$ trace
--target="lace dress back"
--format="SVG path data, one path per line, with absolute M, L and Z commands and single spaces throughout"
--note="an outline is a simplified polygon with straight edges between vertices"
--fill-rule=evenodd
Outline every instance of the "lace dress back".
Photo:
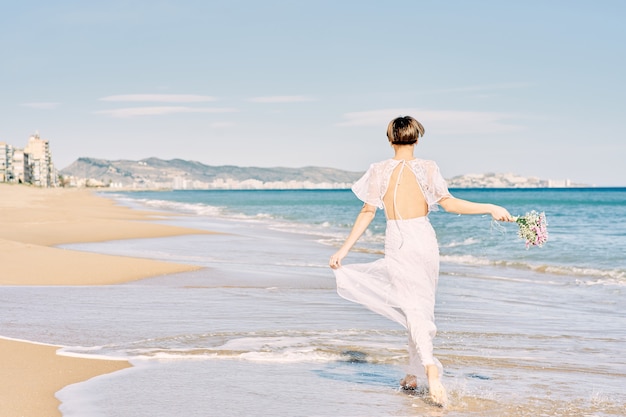
M 428 215 L 428 205 L 415 175 L 410 169 L 405 169 L 407 162 L 402 160 L 393 170 L 389 182 L 394 186 L 389 186 L 383 198 L 383 205 L 385 210 L 387 220 L 398 220 L 422 217 Z
M 420 159 L 415 159 L 406 161 L 391 159 L 372 164 L 361 178 L 353 185 L 352 190 L 359 199 L 380 209 L 384 209 L 383 198 L 389 188 L 393 171 L 403 163 L 413 173 L 425 199 L 428 206 L 428 211 L 433 211 L 437 210 L 437 203 L 442 199 L 448 197 L 452 197 L 448 190 L 446 182 L 440 173 L 439 168 L 434 161 Z

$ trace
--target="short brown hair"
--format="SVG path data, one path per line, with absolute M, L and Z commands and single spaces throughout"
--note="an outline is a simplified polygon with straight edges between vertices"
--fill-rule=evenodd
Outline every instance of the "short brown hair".
M 387 131 L 387 138 L 392 144 L 403 145 L 412 144 L 416 143 L 419 137 L 424 135 L 425 131 L 423 126 L 415 119 L 409 116 L 402 116 L 396 118 L 389 123 Z

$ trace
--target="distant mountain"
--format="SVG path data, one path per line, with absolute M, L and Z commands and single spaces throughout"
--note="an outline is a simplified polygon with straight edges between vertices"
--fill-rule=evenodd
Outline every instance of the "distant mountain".
M 211 166 L 197 162 L 178 159 L 166 160 L 151 158 L 138 161 L 122 160 L 115 161 L 90 158 L 80 158 L 59 172 L 64 185 L 120 188 L 133 189 L 335 189 L 350 188 L 363 172 L 353 172 L 330 168 L 313 167 L 293 168 L 278 167 L 274 168 L 228 166 Z M 447 180 L 449 188 L 527 188 L 550 187 L 569 187 L 586 186 L 583 184 L 574 184 L 567 180 L 543 180 L 536 177 L 524 177 L 509 173 L 464 174 Z
M 317 167 L 287 168 L 281 167 L 271 168 L 205 165 L 199 162 L 178 159 L 164 160 L 157 158 L 143 159 L 139 161 L 123 160 L 107 160 L 82 157 L 59 172 L 66 184 L 76 186 L 101 186 L 118 188 L 149 189 L 269 189 L 320 188 L 324 189 L 341 188 L 349 188 L 363 173 L 345 171 L 337 169 Z

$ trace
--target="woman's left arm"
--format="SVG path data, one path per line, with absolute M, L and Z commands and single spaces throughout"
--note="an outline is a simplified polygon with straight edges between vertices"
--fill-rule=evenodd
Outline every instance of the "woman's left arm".
M 330 257 L 329 266 L 333 269 L 337 269 L 341 267 L 341 261 L 348 253 L 352 247 L 365 231 L 368 227 L 374 218 L 376 213 L 376 207 L 366 203 L 362 208 L 356 219 L 351 231 L 340 249 Z
M 494 204 L 484 203 L 478 203 L 456 198 L 446 197 L 439 201 L 439 203 L 444 209 L 445 211 L 460 214 L 490 214 L 494 220 L 512 222 L 514 220 L 510 213 L 503 207 Z

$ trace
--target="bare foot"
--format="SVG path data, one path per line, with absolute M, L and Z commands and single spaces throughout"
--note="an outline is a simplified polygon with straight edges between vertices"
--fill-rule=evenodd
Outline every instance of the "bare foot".
M 407 374 L 400 382 L 401 387 L 406 390 L 413 390 L 417 388 L 417 380 L 415 375 Z
M 439 371 L 436 365 L 427 365 L 426 368 L 426 372 L 428 379 L 430 399 L 433 403 L 439 406 L 443 406 L 447 404 L 448 400 L 447 395 L 445 388 L 441 382 L 439 376 Z

